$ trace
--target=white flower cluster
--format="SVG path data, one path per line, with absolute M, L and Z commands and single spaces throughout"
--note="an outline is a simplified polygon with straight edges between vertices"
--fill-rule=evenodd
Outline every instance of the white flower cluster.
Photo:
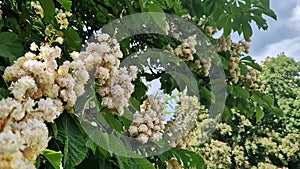
M 37 156 L 42 153 L 42 151 L 46 149 L 49 140 L 48 135 L 48 130 L 42 118 L 49 117 L 48 112 L 40 113 L 44 110 L 39 107 L 34 108 L 36 104 L 33 100 L 29 98 L 26 102 L 20 102 L 11 98 L 7 98 L 0 101 L 0 164 L 0 168 L 6 169 L 10 169 L 27 168 L 34 169 Z M 36 114 L 40 114 L 40 119 L 33 118 Z M 49 119 L 47 120 L 51 121 L 54 119 Z
M 231 153 L 232 149 L 227 143 L 222 142 L 218 140 L 211 139 L 210 142 L 204 144 L 204 147 L 200 149 L 200 152 L 204 158 L 207 166 L 209 168 L 230 168 L 231 166 L 231 156 L 230 151 Z
M 239 77 L 241 76 L 239 64 L 240 62 L 240 60 L 238 56 L 231 56 L 228 65 L 229 63 L 229 70 L 231 77 L 231 81 L 235 84 L 239 81 Z
M 188 13 L 183 15 L 180 17 L 184 20 L 188 21 L 192 21 L 192 16 L 191 18 L 190 13 L 189 15 Z
M 188 38 L 184 40 L 182 44 L 178 46 L 177 47 L 174 51 L 174 54 L 179 57 L 185 61 L 193 60 L 194 58 L 193 59 L 193 54 L 197 53 L 196 52 L 195 46 L 197 45 L 196 36 L 197 35 L 192 35 L 194 36 L 189 36 Z
M 218 32 L 218 29 L 214 27 L 210 26 L 206 26 L 205 29 L 206 32 L 210 35 L 212 35 Z
M 65 29 L 67 28 L 69 24 L 68 20 L 68 16 L 69 17 L 73 14 L 69 11 L 63 12 L 63 11 L 61 8 L 58 12 L 58 13 L 55 17 L 57 21 L 60 25 L 60 29 Z
M 237 56 L 237 57 L 241 56 L 242 53 L 249 53 L 250 46 L 249 43 L 245 42 L 247 41 L 242 41 L 242 40 L 238 42 L 239 43 L 234 44 L 234 48 L 231 54 L 233 56 Z
M 93 42 L 89 44 L 86 48 L 86 51 L 82 52 L 78 57 L 79 57 L 84 61 L 86 69 L 90 71 L 94 68 L 96 68 L 96 78 L 100 80 L 100 84 L 103 84 L 109 79 L 116 74 L 117 70 L 118 69 L 120 64 L 120 60 L 119 59 L 123 57 L 119 44 L 116 39 L 112 38 L 107 34 L 102 34 L 97 38 L 98 42 Z
M 131 125 L 128 130 L 130 136 L 136 137 L 139 141 L 140 142 L 144 144 L 148 142 L 148 140 L 155 141 L 157 141 L 161 139 L 163 134 L 163 130 L 165 129 L 165 125 L 163 123 L 165 119 L 165 114 L 163 113 L 164 107 L 163 102 L 158 99 L 157 99 L 152 95 L 150 95 L 143 103 L 140 107 L 141 111 L 140 113 L 136 112 L 134 115 L 133 121 Z
M 137 67 L 133 66 L 126 68 L 124 67 L 119 69 L 120 61 L 119 59 L 123 57 L 119 44 L 116 39 L 112 38 L 107 34 L 101 34 L 98 38 L 98 43 L 90 43 L 87 47 L 85 52 L 81 52 L 79 57 L 84 63 L 87 70 L 91 71 L 95 66 L 95 77 L 99 80 L 100 86 L 98 92 L 102 97 L 103 105 L 108 107 L 116 111 L 120 116 L 124 114 L 124 108 L 128 106 L 128 100 L 134 90 L 134 86 L 131 82 L 137 78 Z
M 167 127 L 167 133 L 169 137 L 169 143 L 171 147 L 175 147 L 177 146 L 181 147 L 185 147 L 184 143 L 184 139 L 195 126 L 197 117 L 199 115 L 200 109 L 200 105 L 198 101 L 198 98 L 194 96 L 190 96 L 182 95 L 177 99 L 177 104 L 175 108 L 175 111 L 173 120 L 168 122 Z
M 85 52 L 80 53 L 76 52 L 71 53 L 72 61 L 65 61 L 62 65 L 58 66 L 56 59 L 60 58 L 61 54 L 61 49 L 57 47 L 51 47 L 47 45 L 39 47 L 34 43 L 29 47 L 33 52 L 26 53 L 24 57 L 19 58 L 12 66 L 6 68 L 3 78 L 6 82 L 11 82 L 9 89 L 14 97 L 1 100 L 0 105 L 0 123 L 0 168 L 34 168 L 34 164 L 37 156 L 46 148 L 49 140 L 47 127 L 44 122 L 52 122 L 65 110 L 71 111 L 78 97 L 84 93 L 85 89 L 84 87 L 89 78 L 89 72 L 96 68 L 96 77 L 101 84 L 99 92 L 103 98 L 104 105 L 116 110 L 122 115 L 127 104 L 129 98 L 134 89 L 132 82 L 137 76 L 137 67 L 131 67 L 118 69 L 120 63 L 119 59 L 123 56 L 116 39 L 111 38 L 106 34 L 102 34 L 98 39 L 100 43 L 93 43 L 89 44 Z
M 42 19 L 43 17 L 44 19 L 44 11 L 42 7 L 38 1 L 34 2 L 33 0 L 31 3 L 31 6 L 33 6 L 35 10 L 36 14 L 40 15 Z
M 241 79 L 245 80 L 249 85 L 250 87 L 254 88 L 258 88 L 258 73 L 260 73 L 256 70 L 252 68 L 250 69 L 248 69 L 248 71 L 246 75 L 247 76 L 242 76 Z
M 196 118 L 196 121 L 193 128 L 189 130 L 185 137 L 181 138 L 183 139 L 177 144 L 177 147 L 186 149 L 193 150 L 193 146 L 194 147 L 198 145 L 202 142 L 208 138 L 208 134 L 206 130 L 206 129 L 213 128 L 215 127 L 217 122 L 216 119 L 210 118 L 208 118 L 208 109 L 206 109 L 204 105 L 200 105 L 200 107 L 198 115 Z
M 216 51 L 219 52 L 226 51 L 230 51 L 231 49 L 231 45 L 232 43 L 231 38 L 232 37 L 228 36 L 226 38 L 223 36 L 221 36 L 218 40 L 216 47 Z
M 44 32 L 45 32 L 46 38 L 48 39 L 48 43 L 50 44 L 54 42 L 56 42 L 60 44 L 63 44 L 64 40 L 64 36 L 63 32 L 62 32 L 58 30 L 57 31 L 55 27 L 54 29 L 54 26 L 50 24 L 50 25 L 47 26 Z
M 110 79 L 101 87 L 100 86 L 99 92 L 102 97 L 103 105 L 108 107 L 111 109 L 116 110 L 118 115 L 121 116 L 124 114 L 124 108 L 129 106 L 128 105 L 128 101 L 130 97 L 134 90 L 134 86 L 131 82 L 136 79 L 137 75 L 137 67 L 133 66 L 131 66 L 127 69 L 124 67 L 120 68 L 117 72 L 117 74 Z
M 26 53 L 23 57 L 19 58 L 12 66 L 6 68 L 3 78 L 6 82 L 11 82 L 9 89 L 15 98 L 7 98 L 0 101 L 0 168 L 34 168 L 35 161 L 38 155 L 42 153 L 46 148 L 49 140 L 48 135 L 48 130 L 44 122 L 53 122 L 65 109 L 70 110 L 79 96 L 84 93 L 84 86 L 89 78 L 89 74 L 84 65 L 83 61 L 75 58 L 72 62 L 66 61 L 59 67 L 55 59 L 60 58 L 61 53 L 61 49 L 57 47 L 43 46 L 39 47 L 34 43 L 29 47 L 33 51 L 39 51 L 38 55 L 30 52 Z
M 10 88 L 11 92 L 16 100 L 21 101 L 28 99 L 26 98 L 39 99 L 43 97 L 47 97 L 53 99 L 59 99 L 54 102 L 65 102 L 65 108 L 69 110 L 75 103 L 77 97 L 83 94 L 84 90 L 84 84 L 88 81 L 89 77 L 88 71 L 86 70 L 82 61 L 78 59 L 71 62 L 65 61 L 59 68 L 55 59 L 60 58 L 61 53 L 61 49 L 58 47 L 41 46 L 38 55 L 30 52 L 26 53 L 24 57 L 19 58 L 12 66 L 6 68 L 3 77 L 6 82 L 12 82 Z M 32 45 L 30 49 L 37 49 L 36 45 Z
M 201 74 L 202 72 L 204 76 L 208 76 L 209 74 L 209 72 L 211 68 L 211 58 L 208 57 L 206 58 L 197 59 L 195 62 L 195 69 L 199 71 L 201 71 Z

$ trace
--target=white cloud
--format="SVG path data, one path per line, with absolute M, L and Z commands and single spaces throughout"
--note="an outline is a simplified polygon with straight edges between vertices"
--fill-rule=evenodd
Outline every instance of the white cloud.
M 274 57 L 278 55 L 279 53 L 283 52 L 288 56 L 294 57 L 295 59 L 299 61 L 300 59 L 300 37 L 297 37 L 289 39 L 282 40 L 282 41 L 267 45 L 265 50 L 260 53 L 259 55 L 264 57 L 269 56 Z M 260 61 L 262 59 L 261 57 Z
M 290 0 L 290 3 L 283 3 L 279 1 L 271 1 L 271 6 L 275 12 L 278 16 L 278 19 L 275 23 L 273 20 L 267 19 L 270 26 L 268 31 L 264 32 L 259 31 L 255 30 L 252 45 L 252 47 L 250 51 L 252 55 L 258 62 L 262 61 L 265 57 L 270 56 L 276 57 L 279 53 L 283 52 L 287 55 L 293 57 L 300 62 L 300 0 Z
M 300 31 L 299 27 L 300 29 L 300 4 L 298 4 L 294 9 L 293 7 L 291 18 L 288 19 L 288 23 L 287 23 L 290 28 L 297 31 Z

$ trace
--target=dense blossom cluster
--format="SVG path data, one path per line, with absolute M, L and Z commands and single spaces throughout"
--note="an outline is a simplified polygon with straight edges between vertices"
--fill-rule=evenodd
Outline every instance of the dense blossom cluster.
M 202 72 L 204 76 L 208 76 L 209 74 L 209 72 L 211 68 L 211 58 L 207 57 L 208 58 L 202 58 L 195 60 L 195 68 L 196 70 L 201 72 L 201 74 Z
M 258 78 L 259 72 L 257 70 L 253 69 L 248 69 L 248 71 L 246 75 L 247 76 L 241 76 L 241 79 L 245 80 L 249 86 L 253 88 L 257 88 L 259 87 L 258 85 L 259 81 L 258 83 Z
M 128 106 L 128 100 L 134 90 L 134 86 L 131 82 L 137 78 L 137 67 L 131 65 L 129 68 L 123 67 L 119 69 L 120 63 L 119 59 L 123 57 L 119 44 L 116 39 L 112 38 L 107 34 L 102 34 L 97 38 L 98 42 L 97 43 L 91 42 L 86 48 L 85 52 L 80 53 L 79 58 L 84 61 L 87 70 L 92 71 L 95 67 L 95 76 L 98 81 L 100 86 L 98 92 L 102 97 L 103 105 L 108 107 L 116 111 L 119 116 L 124 115 L 124 108 Z
M 194 96 L 187 96 L 183 94 L 177 99 L 177 104 L 175 108 L 174 116 L 172 120 L 168 122 L 166 131 L 169 137 L 169 143 L 171 147 L 181 147 L 185 148 L 186 147 L 185 142 L 185 138 L 189 133 L 195 126 L 197 117 L 200 112 L 200 106 L 198 100 L 198 98 Z
M 214 138 L 207 142 L 191 148 L 203 156 L 206 161 L 207 168 L 230 168 L 234 166 L 240 168 L 262 169 L 267 168 L 277 169 L 281 168 L 272 164 L 272 160 L 276 159 L 276 162 L 280 162 L 285 165 L 281 169 L 287 168 L 286 167 L 288 162 L 296 161 L 300 159 L 300 153 L 299 142 L 300 136 L 298 131 L 294 131 L 293 133 L 289 133 L 283 137 L 277 132 L 268 128 L 255 130 L 255 133 L 250 133 L 249 128 L 254 126 L 246 116 L 239 113 L 232 109 L 234 115 L 231 120 L 238 120 L 239 124 L 233 127 L 232 124 L 220 123 L 216 125 L 217 132 L 216 134 L 221 136 L 222 140 Z M 261 162 L 256 163 L 251 162 L 251 156 L 259 157 Z M 203 114 L 200 119 L 203 119 L 201 123 L 203 123 L 205 120 L 209 120 L 208 115 Z M 249 138 L 245 136 L 250 134 L 253 136 Z M 204 125 L 200 124 L 199 127 Z M 226 140 L 227 137 L 230 140 Z
M 197 35 L 192 35 L 194 36 L 189 36 L 188 38 L 183 41 L 183 43 L 176 47 L 175 51 L 174 49 L 174 54 L 179 57 L 185 61 L 193 60 L 194 59 L 193 54 L 197 53 L 196 52 L 195 46 L 197 45 L 196 36 Z
M 218 40 L 216 47 L 216 51 L 219 52 L 226 51 L 230 51 L 231 49 L 232 41 L 230 36 L 226 37 L 226 38 L 223 36 L 221 36 Z
M 60 29 L 65 29 L 67 28 L 69 24 L 68 17 L 70 17 L 72 15 L 69 11 L 63 12 L 63 10 L 61 9 L 57 11 L 59 12 L 58 13 L 55 17 L 57 21 L 60 25 Z
M 11 84 L 9 89 L 14 97 L 1 100 L 0 105 L 1 112 L 0 117 L 0 168 L 20 168 L 21 165 L 24 168 L 34 168 L 34 164 L 37 156 L 46 148 L 49 140 L 47 127 L 44 122 L 52 122 L 65 110 L 72 112 L 72 109 L 78 97 L 84 93 L 86 84 L 90 77 L 90 73 L 95 69 L 95 76 L 100 84 L 98 91 L 102 97 L 103 105 L 117 111 L 120 116 L 124 113 L 124 107 L 128 106 L 128 100 L 134 90 L 134 86 L 131 82 L 137 77 L 137 69 L 135 66 L 119 68 L 120 60 L 122 53 L 116 39 L 110 38 L 109 34 L 101 34 L 98 38 L 99 43 L 91 43 L 87 46 L 86 51 L 79 53 L 74 51 L 70 55 L 73 61 L 64 61 L 59 67 L 56 59 L 61 57 L 61 49 L 57 47 L 51 47 L 47 45 L 39 46 L 34 43 L 30 45 L 31 52 L 26 53 L 24 57 L 19 58 L 12 66 L 6 68 L 2 79 Z M 157 125 L 163 126 L 162 122 L 164 118 L 161 117 L 158 124 L 155 118 L 153 122 L 154 128 L 150 139 L 156 140 L 162 137 Z M 153 106 L 150 110 L 160 112 L 153 104 L 153 99 L 148 102 Z M 144 105 L 145 112 L 148 111 L 147 105 Z M 12 147 L 3 146 L 8 144 Z
M 139 142 L 144 143 L 143 144 L 148 142 L 148 140 L 155 141 L 157 141 L 161 139 L 163 134 L 163 130 L 165 129 L 165 125 L 163 123 L 165 119 L 165 115 L 163 111 L 164 109 L 164 105 L 162 101 L 160 99 L 156 98 L 152 95 L 150 95 L 143 103 L 140 107 L 140 109 L 141 113 L 137 112 L 134 114 L 133 121 L 131 125 L 128 130 L 130 136 L 136 137 L 139 141 Z
M 241 40 L 237 43 L 234 43 L 233 49 L 231 53 L 232 56 L 241 56 L 243 52 L 244 53 L 247 53 L 245 54 L 249 53 L 250 46 L 248 42 Z
M 48 38 L 48 42 L 50 45 L 54 42 L 56 42 L 60 44 L 63 44 L 64 40 L 64 36 L 63 32 L 62 32 L 58 30 L 52 25 L 51 24 L 47 26 L 44 32 L 46 36 L 47 40 Z
M 28 98 L 39 99 L 44 97 L 48 97 L 52 99 L 58 99 L 58 101 L 64 102 L 64 108 L 69 109 L 74 105 L 76 100 L 78 96 L 82 95 L 84 91 L 84 85 L 87 81 L 89 77 L 88 73 L 84 66 L 84 63 L 80 60 L 75 60 L 71 62 L 65 61 L 59 68 L 56 59 L 60 57 L 61 53 L 61 49 L 57 47 L 41 46 L 38 55 L 30 52 L 26 53 L 24 57 L 19 58 L 13 65 L 7 68 L 4 73 L 3 77 L 6 82 L 12 82 L 10 88 L 11 92 L 18 101 L 22 101 Z M 32 44 L 31 49 L 36 50 L 38 47 Z
M 209 136 L 207 132 L 207 128 L 208 130 L 215 127 L 217 122 L 216 119 L 211 118 L 205 119 L 203 118 L 208 116 L 204 113 L 208 113 L 208 109 L 204 108 L 206 107 L 202 105 L 200 105 L 199 113 L 195 120 L 196 121 L 194 127 L 188 131 L 188 133 L 177 146 L 178 147 L 187 149 L 192 150 L 194 146 L 198 146 L 199 143 L 203 143 L 202 142 L 207 140 Z
M 15 168 L 19 165 L 23 166 L 20 168 L 34 168 L 36 157 L 47 147 L 49 139 L 48 136 L 48 130 L 44 122 L 53 122 L 62 113 L 64 109 L 70 110 L 73 106 L 78 96 L 82 95 L 84 91 L 84 87 L 89 77 L 88 71 L 86 70 L 82 61 L 78 59 L 71 62 L 65 61 L 60 67 L 55 60 L 61 57 L 61 49 L 57 47 L 44 46 L 38 47 L 34 42 L 29 48 L 34 52 L 38 52 L 38 54 L 30 52 L 26 53 L 23 57 L 19 58 L 12 66 L 6 68 L 3 78 L 6 82 L 11 82 L 9 89 L 14 97 L 1 100 L 0 105 L 1 114 L 0 117 L 0 143 L 2 148 L 0 151 L 0 164 L 1 168 Z M 13 145 L 13 149 L 6 146 Z
M 231 160 L 231 156 L 230 151 L 231 153 L 231 147 L 225 143 L 217 140 L 211 139 L 210 142 L 204 144 L 203 151 L 203 157 L 205 158 L 206 162 L 207 168 L 213 169 L 224 168 L 230 168 Z
M 253 69 L 249 69 L 246 75 L 245 76 L 241 75 L 241 72 L 239 64 L 240 64 L 240 56 L 244 53 L 249 53 L 249 49 L 250 47 L 248 43 L 242 40 L 237 43 L 233 43 L 229 35 L 228 37 L 221 36 L 218 40 L 217 44 L 216 45 L 216 51 L 219 52 L 230 52 L 230 58 L 228 64 L 229 68 L 229 72 L 231 76 L 230 81 L 234 84 L 238 83 L 239 80 L 243 80 L 248 83 L 250 87 L 257 88 L 257 78 L 258 72 Z
M 100 86 L 99 92 L 102 97 L 103 105 L 108 107 L 114 110 L 116 110 L 118 115 L 121 116 L 124 114 L 124 108 L 129 106 L 128 105 L 128 101 L 132 94 L 134 90 L 134 86 L 131 82 L 136 79 L 137 75 L 137 67 L 133 66 L 130 66 L 127 70 L 124 66 L 118 70 L 116 75 L 111 78 L 101 87 Z
M 35 168 L 34 163 L 35 165 L 36 157 L 47 147 L 49 139 L 48 136 L 48 130 L 44 122 L 44 120 L 49 122 L 53 122 L 53 119 L 57 117 L 61 112 L 62 107 L 59 108 L 55 106 L 52 99 L 35 101 L 30 98 L 25 101 L 20 102 L 12 98 L 8 98 L 0 100 L 0 148 L 0 169 L 31 168 Z M 45 102 L 50 102 L 49 104 Z
M 212 35 L 218 32 L 218 29 L 212 26 L 205 26 L 205 31 L 210 35 Z
M 241 77 L 240 69 L 239 65 L 240 61 L 239 57 L 233 56 L 231 56 L 229 62 L 229 71 L 231 75 L 231 80 L 235 85 L 239 80 L 240 75 Z

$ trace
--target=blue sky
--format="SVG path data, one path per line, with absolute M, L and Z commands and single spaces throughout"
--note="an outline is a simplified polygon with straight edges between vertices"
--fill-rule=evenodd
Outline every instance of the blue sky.
M 267 31 L 257 29 L 257 26 L 253 25 L 254 33 L 252 39 L 250 51 L 250 55 L 254 57 L 258 62 L 262 61 L 267 56 L 277 56 L 278 53 L 285 52 L 286 55 L 293 57 L 298 61 L 300 61 L 300 0 L 287 0 L 285 1 L 271 0 L 271 9 L 273 9 L 277 15 L 277 22 L 271 18 L 267 17 L 269 28 Z

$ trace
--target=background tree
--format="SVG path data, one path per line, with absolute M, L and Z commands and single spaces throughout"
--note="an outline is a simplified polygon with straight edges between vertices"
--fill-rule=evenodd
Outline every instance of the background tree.
M 233 117 L 223 123 L 219 123 L 213 137 L 210 141 L 195 148 L 201 154 L 205 157 L 207 165 L 211 168 L 299 168 L 300 164 L 300 157 L 299 140 L 300 136 L 299 129 L 299 81 L 298 77 L 299 73 L 299 63 L 292 58 L 281 53 L 276 57 L 269 57 L 262 63 L 262 70 L 259 79 L 262 84 L 260 90 L 271 95 L 274 99 L 276 105 L 283 110 L 283 115 L 276 116 L 270 112 L 265 112 L 264 117 L 260 122 L 254 118 L 247 118 L 241 113 L 235 111 Z M 205 117 L 202 123 L 208 119 Z
M 283 125 L 283 130 L 292 131 L 296 129 L 300 130 L 299 121 L 299 87 L 300 83 L 299 78 L 300 67 L 299 62 L 297 62 L 291 57 L 286 56 L 283 52 L 276 57 L 272 58 L 267 58 L 263 63 L 263 70 L 261 74 L 261 79 L 264 85 L 263 87 L 266 92 L 267 93 L 271 94 L 274 99 L 275 103 L 282 109 L 284 114 L 278 123 Z

